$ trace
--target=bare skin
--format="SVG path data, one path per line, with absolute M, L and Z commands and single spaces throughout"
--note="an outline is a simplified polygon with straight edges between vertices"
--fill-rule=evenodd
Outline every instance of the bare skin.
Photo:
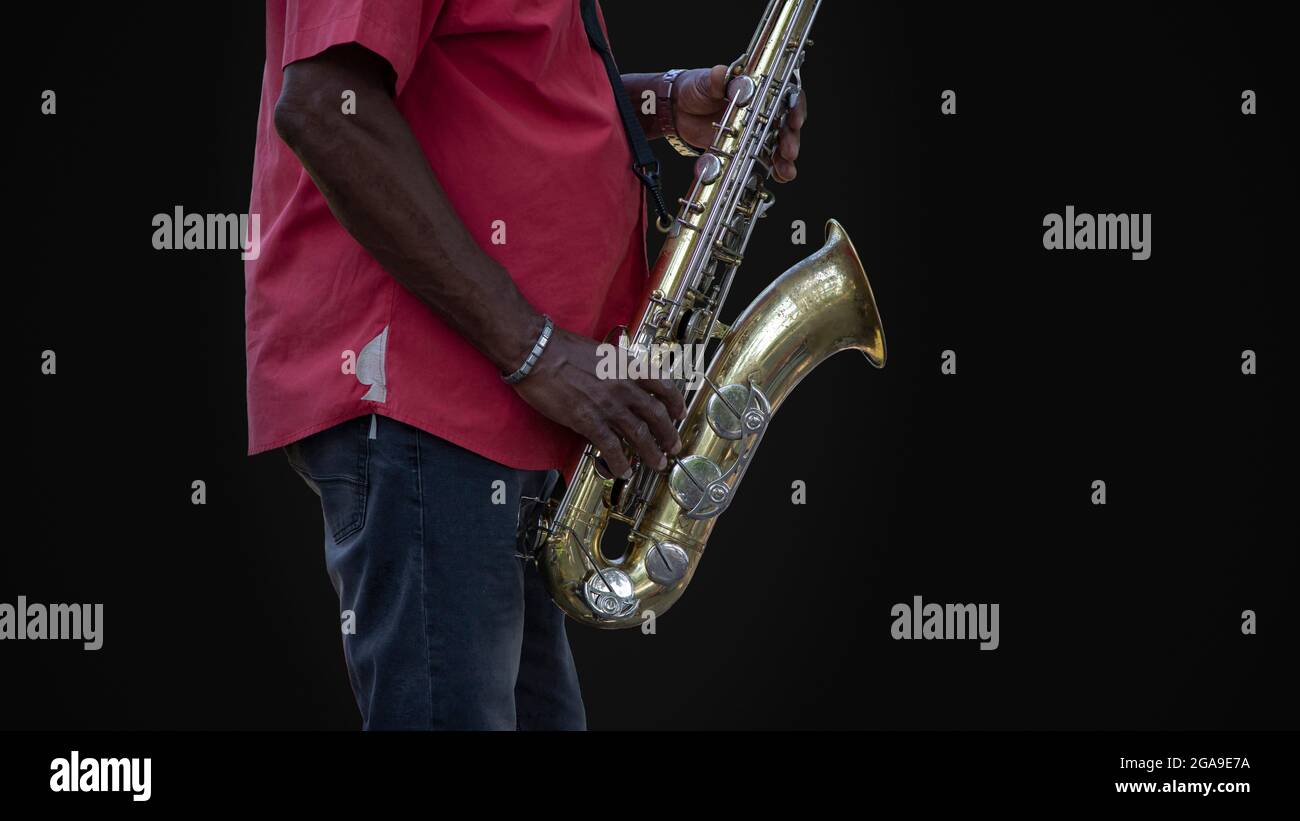
M 524 362 L 543 326 L 543 317 L 518 291 L 506 270 L 479 247 L 451 206 L 413 134 L 394 104 L 392 70 L 386 61 L 359 45 L 344 45 L 287 66 L 273 120 L 279 136 L 299 158 L 341 224 L 394 277 L 479 350 L 502 372 L 512 372 Z M 614 476 L 631 475 L 620 439 L 630 444 L 643 463 L 662 470 L 681 447 L 673 421 L 685 415 L 682 396 L 668 379 L 611 380 L 597 377 L 598 342 L 557 327 L 544 353 L 528 377 L 513 387 L 518 395 L 546 417 L 577 432 L 600 450 Z M 724 67 L 694 70 L 680 79 L 677 128 L 684 140 L 706 146 L 711 138 L 710 120 L 725 107 Z M 788 119 L 777 164 L 782 179 L 792 179 L 803 113 Z M 343 89 L 356 92 L 356 114 L 342 115 L 339 104 Z

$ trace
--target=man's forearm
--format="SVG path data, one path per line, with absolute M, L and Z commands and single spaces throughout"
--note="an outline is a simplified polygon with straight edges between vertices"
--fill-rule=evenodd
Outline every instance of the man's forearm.
M 653 98 L 663 72 L 654 73 L 622 74 L 621 78 L 633 105 L 646 136 L 652 140 L 663 136 L 659 125 L 653 112 L 649 114 L 645 113 L 647 96 L 645 92 L 649 92 L 649 97 Z M 660 103 L 656 99 L 655 106 Z
M 449 202 L 412 132 L 390 97 L 381 74 L 368 74 L 369 58 L 358 53 L 328 54 L 329 58 L 291 65 L 286 69 L 285 88 L 275 114 L 276 129 L 299 158 L 341 224 L 392 275 L 474 345 L 500 370 L 511 371 L 521 365 L 541 329 L 542 319 L 516 288 L 507 271 L 480 248 Z M 342 114 L 339 101 L 344 89 L 356 91 L 356 114 Z

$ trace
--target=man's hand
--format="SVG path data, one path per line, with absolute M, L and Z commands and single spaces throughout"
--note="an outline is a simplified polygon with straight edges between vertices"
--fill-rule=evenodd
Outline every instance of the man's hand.
M 718 65 L 710 69 L 696 69 L 684 72 L 675 81 L 673 90 L 676 128 L 680 137 L 692 145 L 702 148 L 711 145 L 714 137 L 713 122 L 717 121 L 726 108 L 727 66 Z M 795 164 L 800 149 L 800 131 L 806 120 L 807 112 L 807 94 L 801 89 L 796 107 L 788 114 L 781 132 L 773 163 L 773 177 L 779 182 L 790 182 L 797 174 Z
M 676 454 L 681 446 L 673 421 L 684 416 L 684 403 L 681 395 L 670 380 L 644 379 L 602 379 L 597 376 L 598 346 L 594 341 L 557 328 L 531 373 L 513 387 L 521 397 L 543 415 L 577 432 L 599 449 L 606 464 L 615 476 L 627 478 L 630 467 L 619 438 L 631 444 L 644 464 L 660 471 L 667 466 L 667 455 Z

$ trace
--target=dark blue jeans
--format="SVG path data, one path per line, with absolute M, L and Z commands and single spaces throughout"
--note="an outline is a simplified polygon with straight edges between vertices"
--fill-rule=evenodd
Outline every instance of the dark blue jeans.
M 339 425 L 286 447 L 289 462 L 320 497 L 325 523 L 326 567 L 341 602 L 345 659 L 365 729 L 585 729 L 585 713 L 561 611 L 551 601 L 536 566 L 518 557 L 515 537 L 521 497 L 539 493 L 546 472 L 512 470 L 403 423 L 379 417 L 364 416 Z M 349 610 L 354 631 L 348 633 Z

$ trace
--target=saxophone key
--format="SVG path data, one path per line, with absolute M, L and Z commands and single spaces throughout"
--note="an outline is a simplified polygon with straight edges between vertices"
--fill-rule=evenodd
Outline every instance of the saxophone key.
M 666 587 L 684 578 L 689 566 L 689 557 L 685 549 L 673 542 L 663 541 L 655 543 L 648 553 L 645 561 L 646 571 L 651 580 Z
M 633 587 L 630 577 L 623 571 L 612 567 L 590 573 L 583 585 L 584 599 L 599 618 L 614 619 L 623 618 L 635 612 L 639 603 L 633 592 Z
M 706 519 L 719 514 L 729 491 L 725 483 L 721 482 L 722 472 L 718 465 L 706 457 L 695 455 L 689 455 L 678 460 L 669 476 L 669 493 L 682 510 L 682 515 L 691 519 Z
M 722 161 L 716 154 L 706 152 L 697 159 L 695 166 L 696 178 L 701 185 L 709 185 L 715 182 L 721 174 L 722 168 Z

